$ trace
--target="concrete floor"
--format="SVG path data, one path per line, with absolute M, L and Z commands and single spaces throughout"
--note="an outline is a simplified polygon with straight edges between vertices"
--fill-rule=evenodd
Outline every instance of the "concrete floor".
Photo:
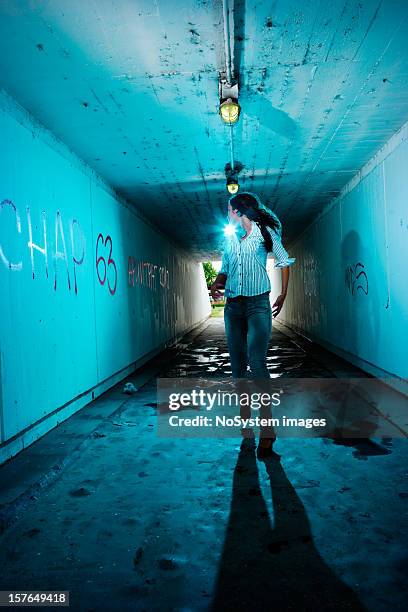
M 407 552 L 408 442 L 400 438 L 337 444 L 325 439 L 277 439 L 276 450 L 281 456 L 264 463 L 258 462 L 249 443 L 234 439 L 166 439 L 157 437 L 155 376 L 205 376 L 229 374 L 223 319 L 212 319 L 129 380 L 142 387 L 134 397 L 121 394 L 124 383 L 118 385 L 0 468 L 2 534 L 0 552 L 1 572 L 0 589 L 70 590 L 71 610 L 170 610 L 186 612 L 192 610 L 370 610 L 374 612 L 408 609 Z M 363 372 L 300 338 L 283 333 L 284 329 L 275 322 L 268 360 L 274 375 L 305 377 L 362 376 Z

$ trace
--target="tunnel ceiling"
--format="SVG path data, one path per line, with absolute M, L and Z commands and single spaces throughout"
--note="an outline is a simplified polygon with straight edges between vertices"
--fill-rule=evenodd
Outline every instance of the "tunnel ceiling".
M 1 0 L 0 5 L 0 85 L 147 216 L 197 257 L 214 257 L 219 246 L 226 201 L 224 166 L 230 159 L 229 127 L 222 124 L 218 114 L 218 78 L 225 69 L 222 0 L 112 0 Z M 287 243 L 294 237 L 408 118 L 407 83 L 408 76 L 407 5 L 405 1 L 284 0 L 230 1 L 233 65 L 239 77 L 242 115 L 234 130 L 235 160 L 242 164 L 241 185 L 260 194 L 285 222 Z

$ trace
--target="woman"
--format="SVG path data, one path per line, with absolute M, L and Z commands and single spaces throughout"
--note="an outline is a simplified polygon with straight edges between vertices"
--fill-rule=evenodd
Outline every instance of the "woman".
M 286 297 L 289 278 L 289 266 L 294 263 L 295 258 L 290 258 L 281 241 L 282 225 L 276 214 L 262 204 L 258 196 L 249 192 L 242 192 L 229 198 L 228 209 L 229 222 L 237 229 L 229 238 L 223 254 L 221 268 L 211 288 L 212 297 L 216 300 L 222 299 L 221 289 L 225 289 L 226 305 L 224 310 L 225 328 L 233 378 L 239 379 L 246 378 L 248 363 L 253 378 L 270 378 L 266 362 L 268 346 L 272 325 L 272 315 L 277 316 L 281 310 Z M 282 289 L 271 310 L 269 295 L 271 287 L 266 265 L 268 252 L 272 252 L 276 261 L 275 266 L 282 268 Z M 272 446 L 275 439 L 274 433 L 269 428 L 269 435 L 261 431 L 257 454 L 260 459 L 272 454 Z

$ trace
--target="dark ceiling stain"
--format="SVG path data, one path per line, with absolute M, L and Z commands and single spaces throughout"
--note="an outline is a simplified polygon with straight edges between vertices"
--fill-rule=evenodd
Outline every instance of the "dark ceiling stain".
M 191 35 L 190 40 L 191 43 L 197 45 L 200 43 L 200 35 L 198 31 L 192 28 L 189 31 Z

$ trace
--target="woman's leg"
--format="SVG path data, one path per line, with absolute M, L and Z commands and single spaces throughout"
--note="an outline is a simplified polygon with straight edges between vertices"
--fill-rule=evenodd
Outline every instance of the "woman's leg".
M 230 356 L 232 375 L 233 378 L 246 378 L 248 360 L 247 353 L 247 321 L 245 316 L 244 307 L 241 302 L 227 302 L 224 311 L 224 318 L 228 349 Z
M 252 374 L 251 378 L 255 379 L 255 384 L 261 393 L 270 393 L 271 391 L 269 384 L 266 379 L 270 379 L 270 375 L 267 367 L 267 354 L 272 327 L 272 311 L 268 293 L 252 298 L 247 307 L 248 333 L 248 357 L 250 368 Z M 271 440 L 275 439 L 275 432 L 272 425 L 260 427 L 260 446 L 270 448 L 271 444 Z M 264 419 L 272 419 L 272 413 L 270 404 L 266 405 L 262 404 L 260 411 L 260 417 Z M 265 381 L 263 385 L 262 380 Z
M 248 358 L 251 371 L 253 378 L 271 378 L 267 366 L 267 354 L 272 325 L 272 312 L 268 293 L 253 297 L 248 301 L 247 306 L 248 337 L 247 341 L 248 345 Z
M 224 311 L 224 317 L 227 342 L 231 365 L 232 374 L 235 384 L 235 390 L 240 398 L 249 391 L 246 383 L 248 359 L 247 352 L 247 334 L 248 330 L 245 306 L 242 302 L 227 302 Z M 239 403 L 239 410 L 241 419 L 248 419 L 251 415 L 251 410 L 249 405 Z M 252 428 L 241 428 L 241 434 L 246 438 L 250 438 L 254 437 Z

